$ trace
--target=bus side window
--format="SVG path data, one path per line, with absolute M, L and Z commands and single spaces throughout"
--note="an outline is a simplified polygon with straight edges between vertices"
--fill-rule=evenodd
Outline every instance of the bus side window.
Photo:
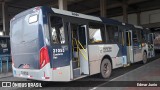
M 152 34 L 149 34 L 149 43 L 152 44 L 153 44 L 153 39 Z
M 65 42 L 65 35 L 64 30 L 63 21 L 61 17 L 53 16 L 50 17 L 51 27 L 51 33 L 52 39 L 51 39 L 54 45 L 55 44 L 64 44 Z
M 105 36 L 105 32 L 104 34 L 105 28 L 103 24 L 93 23 L 89 23 L 89 39 L 90 43 L 104 43 L 105 41 L 105 37 L 104 39 Z
M 131 34 L 130 32 L 126 32 L 126 44 L 127 46 L 131 46 L 131 36 L 130 38 Z
M 133 41 L 135 44 L 138 43 L 138 38 L 137 33 L 134 29 L 133 32 Z
M 137 30 L 138 36 L 138 42 L 141 43 L 142 42 L 142 38 L 141 29 L 139 29 Z
M 123 30 L 119 27 L 119 31 L 118 40 L 121 45 L 124 45 L 124 34 Z
M 111 43 L 115 42 L 119 42 L 119 40 L 118 27 L 117 26 L 107 25 L 106 26 L 106 32 L 108 35 L 108 37 L 107 42 L 111 42 Z
M 145 33 L 142 29 L 141 31 L 142 41 L 143 43 L 146 42 L 145 39 Z

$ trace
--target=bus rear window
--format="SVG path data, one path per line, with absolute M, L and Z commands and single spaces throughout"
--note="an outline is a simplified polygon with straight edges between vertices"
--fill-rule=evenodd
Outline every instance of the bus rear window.
M 51 39 L 54 45 L 55 44 L 65 44 L 65 39 L 64 28 L 62 18 L 54 16 L 51 16 L 50 20 L 51 26 L 51 38 L 53 39 Z

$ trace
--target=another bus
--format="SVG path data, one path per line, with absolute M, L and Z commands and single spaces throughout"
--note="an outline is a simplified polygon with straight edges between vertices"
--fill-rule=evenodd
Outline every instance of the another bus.
M 155 39 L 155 33 L 150 30 L 151 29 L 146 28 L 144 30 L 146 31 L 144 32 L 145 38 L 146 42 L 147 40 L 148 50 L 148 58 L 156 57 L 155 56 L 155 45 L 156 47 L 155 42 L 156 44 Z
M 145 37 L 145 32 L 144 28 L 128 24 L 123 23 L 110 19 L 103 18 L 92 16 L 82 14 L 68 11 L 61 10 L 53 8 L 40 6 L 22 12 L 14 17 L 10 22 L 11 27 L 10 32 L 11 48 L 12 60 L 13 76 L 16 77 L 26 78 L 35 80 L 50 81 L 70 81 L 78 79 L 99 73 L 100 73 L 103 78 L 107 78 L 111 75 L 112 69 L 121 67 L 128 66 L 132 63 L 141 61 L 144 63 L 146 63 L 149 56 L 148 44 Z
M 154 34 L 154 42 L 153 40 L 154 44 L 154 48 L 156 52 L 159 52 L 160 50 L 160 28 L 158 27 L 154 28 L 151 28 L 152 32 L 153 34 L 154 32 L 153 36 Z
M 10 37 L 8 36 L 0 36 L 0 55 L 10 55 Z

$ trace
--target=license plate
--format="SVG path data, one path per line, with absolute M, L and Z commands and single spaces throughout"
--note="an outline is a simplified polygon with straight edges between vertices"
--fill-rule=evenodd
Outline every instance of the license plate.
M 28 75 L 28 72 L 24 71 L 21 71 L 21 74 L 24 75 Z

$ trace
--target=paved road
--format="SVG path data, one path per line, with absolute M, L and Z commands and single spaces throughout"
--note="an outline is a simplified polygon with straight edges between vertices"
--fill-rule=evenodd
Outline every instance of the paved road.
M 90 89 L 92 90 L 97 89 L 97 90 L 101 89 L 100 90 L 104 89 L 106 90 L 107 87 L 102 87 L 100 86 L 104 86 L 106 85 L 108 81 L 113 80 L 117 78 L 125 75 L 130 72 L 135 71 L 135 70 L 147 65 L 151 64 L 159 60 L 154 60 L 157 58 L 152 58 L 154 59 L 150 59 L 149 62 L 145 65 L 143 65 L 143 64 L 139 62 L 134 64 L 129 67 L 124 68 L 120 68 L 113 70 L 111 77 L 108 79 L 103 79 L 99 77 L 99 74 L 87 77 L 73 82 L 63 83 L 51 82 L 47 82 L 46 85 L 45 84 L 46 87 L 40 88 L 29 88 L 32 90 L 32 89 L 34 90 L 38 89 L 36 90 L 41 90 L 43 89 L 48 90 L 52 89 L 57 90 L 76 90 L 74 89 L 81 90 L 86 90 Z M 26 81 L 26 79 L 11 77 L 13 76 L 10 76 L 6 78 L 4 77 L 0 78 L 0 81 Z M 22 88 L 8 88 L 3 88 L 3 90 L 9 90 L 7 89 L 13 90 L 13 89 L 17 90 L 21 90 Z M 109 90 L 115 90 L 115 89 L 119 90 L 120 88 L 119 89 L 115 88 L 109 88 Z M 63 87 L 59 88 L 61 86 L 73 86 L 71 87 Z M 129 77 L 128 76 L 128 81 L 129 79 L 133 80 L 133 78 Z M 128 88 L 123 88 L 120 90 L 124 90 L 124 89 L 128 90 Z M 129 90 L 136 90 L 131 88 L 130 88 Z M 24 90 L 28 90 L 27 88 L 23 88 L 24 89 Z M 52 87 L 47 87 L 47 86 L 54 86 Z M 72 87 L 74 86 L 79 86 L 77 87 Z M 124 80 L 122 79 L 121 79 L 119 80 Z M 2 89 L 1 87 L 0 90 Z M 57 87 L 58 85 L 59 87 Z M 155 88 L 154 90 L 156 90 Z
M 160 58 L 152 62 L 142 66 L 136 69 L 132 70 L 128 72 L 123 75 L 117 77 L 113 79 L 108 82 L 106 82 L 102 84 L 95 87 L 91 87 L 93 88 L 90 90 L 99 90 L 104 89 L 103 87 L 105 87 L 105 89 L 109 90 L 115 89 L 118 90 L 140 90 L 138 89 L 145 90 L 152 90 L 150 89 L 156 90 L 160 90 L 160 87 L 153 87 L 155 88 L 148 87 L 144 87 L 138 86 L 138 88 L 136 87 L 125 87 L 125 88 L 123 87 L 111 88 L 107 86 L 110 85 L 116 82 L 116 83 L 121 84 L 122 82 L 123 81 L 130 83 L 129 81 L 140 81 L 138 83 L 147 84 L 151 83 L 152 85 L 154 81 L 154 85 L 156 85 L 160 86 Z M 137 83 L 137 82 L 135 83 L 131 82 L 131 84 L 137 86 Z M 119 80 L 121 83 L 118 82 Z M 145 82 L 143 82 L 141 81 L 145 81 Z M 148 82 L 146 82 L 146 81 L 150 81 Z M 118 86 L 117 84 L 116 86 Z M 159 82 L 156 82 L 157 81 Z

